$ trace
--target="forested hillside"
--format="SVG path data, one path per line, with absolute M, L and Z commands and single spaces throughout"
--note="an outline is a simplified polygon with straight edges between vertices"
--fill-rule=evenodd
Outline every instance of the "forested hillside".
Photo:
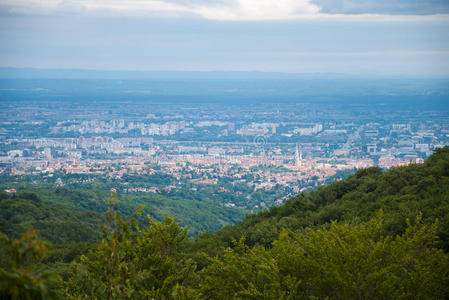
M 102 231 L 102 240 L 74 260 L 69 268 L 60 265 L 75 257 L 59 247 L 47 251 L 47 245 L 39 240 L 36 232 L 30 229 L 19 239 L 6 229 L 12 224 L 25 228 L 27 224 L 40 224 L 36 218 L 37 212 L 46 210 L 46 206 L 30 195 L 21 195 L 13 198 L 1 196 L 2 222 L 1 251 L 0 290 L 3 296 L 19 299 L 30 297 L 105 299 L 352 299 L 449 299 L 449 147 L 438 150 L 422 164 L 415 164 L 385 171 L 375 168 L 361 170 L 346 180 L 336 182 L 312 192 L 295 196 L 285 204 L 251 216 L 235 226 L 228 226 L 214 233 L 206 233 L 194 240 L 187 238 L 187 228 L 182 228 L 169 216 L 162 224 L 150 218 L 145 222 L 136 221 L 143 212 L 143 207 L 138 208 L 133 217 L 123 217 L 116 211 L 121 199 L 112 193 Z M 13 201 L 20 201 L 22 207 L 29 206 L 34 213 L 30 216 L 10 218 Z M 56 216 L 44 213 L 42 219 L 59 224 Z M 81 214 L 70 217 L 83 219 Z M 92 221 L 87 228 L 97 223 Z
M 224 246 L 228 246 L 231 240 L 237 240 L 244 236 L 247 245 L 252 246 L 258 244 L 269 248 L 273 241 L 284 228 L 300 233 L 305 228 L 318 228 L 323 225 L 329 224 L 333 220 L 353 225 L 365 222 L 373 218 L 381 208 L 384 214 L 384 220 L 383 233 L 395 235 L 405 232 L 407 218 L 412 219 L 422 212 L 424 223 L 430 223 L 438 219 L 440 223 L 438 234 L 442 248 L 449 252 L 449 147 L 437 149 L 423 164 L 412 164 L 407 166 L 394 168 L 385 172 L 376 167 L 359 170 L 356 174 L 343 181 L 338 181 L 308 193 L 302 193 L 292 198 L 280 207 L 272 207 L 268 210 L 248 217 L 237 225 L 225 227 L 212 235 L 206 234 L 200 237 L 196 244 L 214 244 L 219 243 Z
M 183 226 L 189 226 L 189 237 L 195 237 L 206 230 L 215 231 L 229 224 L 234 224 L 243 219 L 245 215 L 245 210 L 241 208 L 223 206 L 227 202 L 226 195 L 215 191 L 218 187 L 211 188 L 206 186 L 199 188 L 199 191 L 191 192 L 192 184 L 169 193 L 128 193 L 123 191 L 122 186 L 118 181 L 105 176 L 96 175 L 88 182 L 89 175 L 69 174 L 55 174 L 51 177 L 11 176 L 0 174 L 0 186 L 4 189 L 13 187 L 19 192 L 16 198 L 20 198 L 22 194 L 34 194 L 34 199 L 38 200 L 49 209 L 56 209 L 65 208 L 76 213 L 81 212 L 103 214 L 108 210 L 107 198 L 111 188 L 116 188 L 117 196 L 120 200 L 116 209 L 123 215 L 130 215 L 141 204 L 146 205 L 143 213 L 151 215 L 155 220 L 163 221 L 166 215 L 173 216 Z M 155 185 L 160 181 L 169 180 L 161 175 L 152 176 L 129 176 L 120 181 L 129 183 L 126 187 Z M 59 186 L 54 183 L 61 176 L 68 185 Z M 19 215 L 22 210 L 17 208 L 25 204 L 15 200 L 15 206 Z M 60 241 L 50 237 L 49 242 L 60 243 Z M 13 218 L 28 220 L 28 217 L 18 216 Z M 17 234 L 23 233 L 26 228 L 22 228 Z M 4 192 L 2 198 L 8 198 Z M 30 220 L 35 218 L 32 215 Z M 14 214 L 14 210 L 9 212 Z
M 52 243 L 62 244 L 82 242 L 98 242 L 100 238 L 99 228 L 104 222 L 104 217 L 93 211 L 78 210 L 69 209 L 59 206 L 50 205 L 44 202 L 35 193 L 22 193 L 9 197 L 5 192 L 0 192 L 0 225 L 1 231 L 10 237 L 17 238 L 31 226 L 35 228 L 39 233 L 41 238 Z

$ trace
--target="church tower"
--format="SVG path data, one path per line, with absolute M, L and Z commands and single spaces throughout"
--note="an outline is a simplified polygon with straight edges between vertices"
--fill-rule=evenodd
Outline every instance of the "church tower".
M 296 143 L 295 159 L 295 165 L 296 167 L 300 167 L 302 164 L 302 153 L 299 149 L 298 143 L 297 145 Z

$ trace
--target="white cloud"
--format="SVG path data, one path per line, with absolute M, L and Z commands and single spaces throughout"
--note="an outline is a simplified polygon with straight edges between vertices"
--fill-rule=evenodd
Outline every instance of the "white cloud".
M 334 20 L 343 19 L 348 20 L 386 21 L 443 20 L 447 21 L 447 15 L 391 15 L 385 14 L 381 15 L 375 14 L 329 14 L 320 12 L 321 8 L 316 4 L 311 3 L 311 0 L 216 0 L 212 1 L 196 0 L 0 0 L 0 9 L 15 13 L 29 14 L 56 13 L 98 13 L 105 12 L 117 15 L 144 15 L 167 14 L 180 16 L 185 15 L 197 15 L 205 19 L 231 21 L 287 20 L 294 19 L 329 19 Z
M 210 6 L 203 5 L 193 7 L 193 11 L 205 18 L 219 20 L 270 20 L 291 19 L 306 15 L 310 15 L 317 14 L 320 10 L 318 6 L 312 4 L 307 0 L 237 0 L 230 3 Z
M 293 18 L 306 14 L 314 14 L 319 11 L 319 7 L 309 3 L 309 0 L 233 0 L 213 2 L 197 1 L 131 0 L 72 0 L 68 1 L 54 0 L 0 0 L 0 5 L 8 7 L 10 12 L 23 13 L 35 13 L 68 11 L 73 8 L 76 12 L 84 11 L 98 11 L 103 10 L 123 14 L 140 14 L 161 12 L 178 13 L 186 13 L 195 14 L 207 19 L 224 20 L 256 20 L 289 19 Z
M 121 14 L 137 14 L 139 15 L 147 13 L 162 12 L 189 12 L 189 8 L 185 5 L 156 0 L 70 0 L 0 0 L 0 5 L 7 8 L 10 12 L 30 14 L 37 13 L 47 13 L 70 12 L 78 13 L 81 12 L 91 12 L 106 11 Z
M 131 13 L 136 12 L 136 13 L 143 12 L 162 12 L 166 11 L 173 12 L 186 12 L 190 10 L 184 5 L 167 2 L 163 1 L 153 0 L 111 0 L 77 0 L 88 9 L 93 10 L 98 10 L 105 9 L 118 12 L 127 12 Z

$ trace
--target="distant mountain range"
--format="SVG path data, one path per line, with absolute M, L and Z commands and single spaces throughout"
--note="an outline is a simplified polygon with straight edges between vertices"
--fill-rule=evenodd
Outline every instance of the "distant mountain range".
M 40 78 L 57 79 L 110 79 L 133 80 L 148 80 L 161 79 L 174 80 L 193 79 L 202 80 L 206 79 L 227 80 L 231 79 L 236 80 L 258 80 L 303 79 L 340 79 L 359 78 L 362 76 L 340 73 L 289 73 L 273 72 L 251 71 L 156 71 L 120 70 L 100 70 L 78 69 L 51 69 L 29 68 L 0 67 L 0 79 L 36 79 Z M 369 78 L 382 78 L 378 76 L 371 76 Z

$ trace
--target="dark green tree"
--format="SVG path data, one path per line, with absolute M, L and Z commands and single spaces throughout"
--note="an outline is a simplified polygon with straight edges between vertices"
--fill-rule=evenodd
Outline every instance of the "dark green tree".
M 112 200 L 107 216 L 108 225 L 103 228 L 103 239 L 96 249 L 83 256 L 73 266 L 73 275 L 67 283 L 67 292 L 70 297 L 90 299 L 178 299 L 191 298 L 194 289 L 190 288 L 194 279 L 195 265 L 193 261 L 182 256 L 178 250 L 180 245 L 186 237 L 187 229 L 183 229 L 171 218 L 167 217 L 163 223 L 157 222 L 148 217 L 149 226 L 144 229 L 140 228 L 134 217 L 127 220 L 122 220 L 119 214 L 113 210 L 117 201 Z M 135 214 L 139 215 L 142 210 L 137 210 Z
M 61 295 L 57 293 L 57 288 L 60 281 L 59 275 L 51 271 L 41 271 L 37 269 L 37 262 L 48 253 L 47 245 L 38 239 L 37 233 L 34 228 L 30 228 L 18 239 L 12 240 L 2 233 L 0 233 L 0 239 L 2 254 L 2 266 L 0 269 L 0 299 L 15 299 L 19 300 L 26 299 L 59 299 Z

